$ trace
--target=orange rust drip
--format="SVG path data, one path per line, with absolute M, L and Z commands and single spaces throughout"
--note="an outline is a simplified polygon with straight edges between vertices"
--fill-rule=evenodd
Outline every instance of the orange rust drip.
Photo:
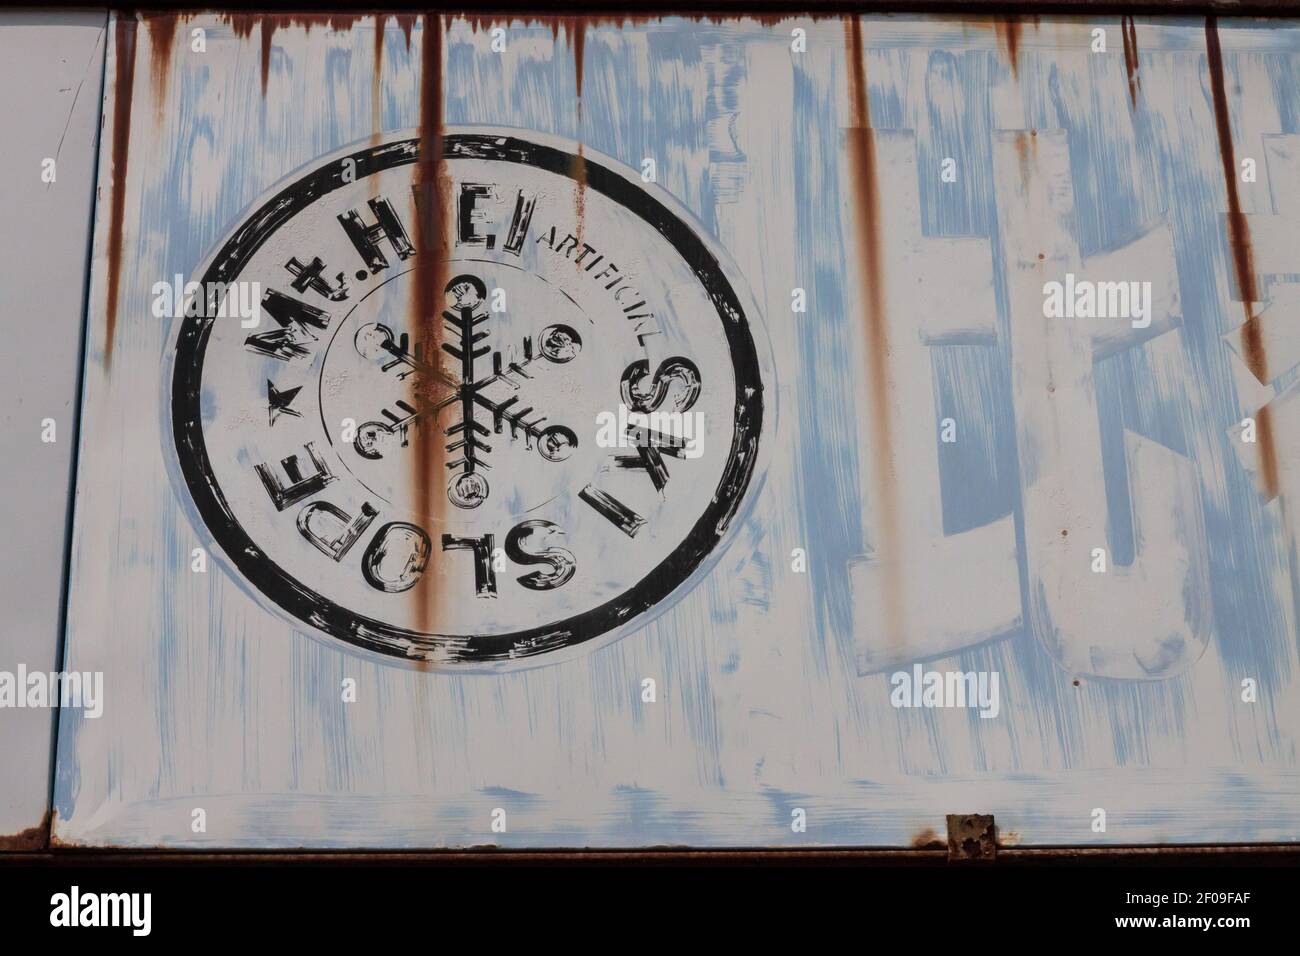
M 585 214 L 587 183 L 586 166 L 583 152 L 582 135 L 583 112 L 582 105 L 583 83 L 587 21 L 585 17 L 572 17 L 565 21 L 565 33 L 573 48 L 575 68 L 575 87 L 577 110 L 578 148 L 572 164 L 572 177 L 576 183 L 574 206 L 576 223 L 575 234 L 580 256 L 585 228 Z M 579 259 L 575 257 L 575 265 L 580 269 Z
M 714 14 L 693 12 L 682 10 L 666 10 L 660 13 L 650 14 L 632 12 L 613 14 L 592 13 L 581 18 L 594 28 L 605 27 L 621 28 L 630 25 L 662 24 L 665 18 L 681 19 L 700 24 L 719 25 L 733 25 L 749 20 L 767 28 L 787 23 L 835 21 L 843 19 L 840 12 L 814 12 L 810 11 L 769 13 L 747 11 L 734 14 Z M 545 23 L 550 25 L 554 34 L 558 37 L 559 22 L 573 18 L 538 15 L 518 14 L 519 18 L 529 23 Z
M 1018 75 L 1018 55 L 1021 32 L 1021 22 L 1018 16 L 1009 16 L 995 25 L 998 42 L 1004 52 L 1014 78 Z
M 255 15 L 231 13 L 222 16 L 223 21 L 230 25 L 234 33 L 242 39 L 248 38 L 259 21 L 259 17 Z
M 579 117 L 581 117 L 581 104 L 583 93 L 585 53 L 585 39 L 587 27 L 587 17 L 570 17 L 566 22 L 566 33 L 574 50 L 575 74 L 575 89 L 579 107 Z
M 579 141 L 577 145 L 577 151 L 573 158 L 571 165 L 571 175 L 575 182 L 574 197 L 574 211 L 576 223 L 575 236 L 580 256 L 585 228 L 585 213 L 587 181 L 583 144 Z M 580 271 L 582 267 L 579 259 L 575 256 L 575 265 Z
M 413 14 L 397 14 L 396 19 L 404 37 L 407 52 L 411 52 L 412 36 L 412 32 L 416 16 Z
M 1036 163 L 1037 157 L 1037 129 L 1030 129 L 1027 137 L 1024 131 L 1018 132 L 1013 142 L 1013 146 L 1016 151 L 1022 183 L 1027 183 L 1029 179 L 1029 171 L 1031 160 Z M 1038 258 L 1043 258 L 1041 253 Z
M 1263 342 L 1262 331 L 1259 317 L 1252 315 L 1244 322 L 1240 333 L 1243 359 L 1246 365 L 1260 382 L 1271 382 L 1268 366 L 1268 358 Z
M 874 137 L 871 128 L 870 107 L 860 20 L 853 16 L 846 23 L 846 43 L 850 77 L 849 90 L 850 127 L 846 130 L 848 158 L 857 199 L 856 222 L 861 281 L 866 285 L 859 292 L 865 310 L 870 414 L 875 447 L 874 456 L 877 525 L 880 538 L 875 544 L 877 554 L 884 556 L 885 592 L 891 597 L 883 611 L 889 640 L 902 640 L 904 627 L 901 580 L 901 538 L 898 525 L 898 491 L 896 482 L 890 402 L 889 335 L 884 292 L 883 241 L 879 179 Z
M 264 17 L 261 22 L 260 29 L 260 82 L 261 94 L 264 100 L 267 93 L 269 80 L 270 60 L 272 49 L 272 43 L 276 27 L 273 22 L 268 22 L 268 18 Z
M 265 99 L 269 75 L 270 45 L 269 36 L 265 34 L 266 28 L 263 17 L 247 14 L 228 14 L 223 17 L 237 37 L 244 39 L 251 37 L 253 29 L 260 24 L 263 32 L 261 56 L 261 94 Z
M 161 124 L 168 87 L 172 51 L 176 32 L 177 16 L 173 14 L 151 14 L 144 20 L 150 41 L 150 68 L 156 121 Z
M 371 94 L 372 122 L 372 141 L 377 145 L 381 136 L 383 124 L 383 101 L 382 97 L 385 36 L 385 16 L 377 13 L 374 19 L 374 42 L 373 59 L 374 59 Z
M 1027 181 L 1029 177 L 1029 162 L 1028 143 L 1022 132 L 1017 134 L 1013 142 L 1013 146 L 1017 155 L 1019 169 L 1021 177 L 1022 183 Z
M 414 289 L 411 301 L 414 336 L 431 363 L 438 363 L 443 340 L 443 314 L 448 273 L 444 225 L 450 218 L 450 188 L 444 155 L 443 40 L 445 26 L 440 15 L 425 15 L 421 39 L 421 71 L 419 157 L 416 172 L 416 187 L 424 201 L 416 218 L 416 263 L 413 273 Z M 412 482 L 418 513 L 433 519 L 430 534 L 436 554 L 440 537 L 438 530 L 447 507 L 444 432 L 432 418 L 413 430 L 411 440 Z M 437 577 L 428 571 L 413 590 L 416 628 L 427 633 L 434 629 Z M 416 407 L 420 407 L 420 396 L 416 396 Z
M 494 23 L 504 18 L 499 17 L 475 15 L 466 13 L 459 13 L 454 16 L 454 19 L 460 20 L 468 25 L 472 31 L 476 33 L 488 31 Z
M 115 78 L 113 120 L 112 179 L 107 258 L 107 291 L 104 358 L 105 369 L 110 371 L 116 330 L 120 285 L 125 193 L 128 167 L 131 112 L 136 54 L 137 22 L 133 15 L 121 14 L 115 23 Z
M 264 99 L 268 87 L 270 59 L 274 35 L 278 29 L 299 26 L 309 31 L 318 26 L 337 33 L 349 31 L 363 18 L 363 14 L 332 14 L 289 13 L 256 15 L 240 14 L 222 14 L 222 20 L 230 25 L 238 37 L 245 38 L 250 37 L 254 24 L 260 28 L 261 93 Z
M 1243 302 L 1247 304 L 1257 301 L 1253 253 L 1248 224 L 1243 216 L 1237 187 L 1235 158 L 1226 93 L 1221 51 L 1215 18 L 1207 18 L 1206 34 L 1207 40 L 1207 60 L 1211 81 L 1215 118 L 1220 154 L 1223 167 L 1229 213 L 1228 222 L 1235 269 Z
M 1268 500 L 1272 500 L 1280 491 L 1279 466 L 1272 419 L 1272 410 L 1267 404 L 1256 411 L 1256 429 L 1260 458 L 1260 470 Z
M 1138 50 L 1134 19 L 1130 16 L 1123 16 L 1121 20 L 1121 30 L 1126 71 L 1132 105 L 1136 106 L 1137 93 L 1140 86 Z
M 1252 305 L 1259 300 L 1256 284 L 1252 242 L 1248 222 L 1242 211 L 1237 187 L 1236 164 L 1226 92 L 1221 49 L 1215 17 L 1207 17 L 1206 24 L 1207 64 L 1210 76 L 1216 128 L 1228 203 L 1227 222 L 1234 269 L 1245 316 L 1240 335 L 1244 361 L 1259 381 L 1269 382 L 1268 362 L 1259 323 L 1252 314 Z M 1270 412 L 1266 407 L 1260 409 L 1256 417 L 1258 443 L 1260 447 L 1261 477 L 1266 495 L 1270 499 L 1277 495 L 1279 487 L 1278 465 Z

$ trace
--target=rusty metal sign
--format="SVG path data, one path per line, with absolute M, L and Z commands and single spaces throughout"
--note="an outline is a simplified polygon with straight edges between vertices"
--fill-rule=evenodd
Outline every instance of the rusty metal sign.
M 63 667 L 103 678 L 102 714 L 59 713 L 52 837 L 73 845 L 214 848 L 943 846 L 956 858 L 991 859 L 1005 848 L 1300 840 L 1300 662 L 1296 549 L 1300 26 L 1210 19 L 870 17 L 493 18 L 386 15 L 114 15 L 109 28 Z

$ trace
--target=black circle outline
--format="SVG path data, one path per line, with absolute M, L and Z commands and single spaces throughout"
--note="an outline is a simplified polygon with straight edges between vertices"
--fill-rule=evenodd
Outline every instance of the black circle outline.
M 407 660 L 418 658 L 439 664 L 478 663 L 513 660 L 584 643 L 627 623 L 664 599 L 691 575 L 722 538 L 745 495 L 756 465 L 763 417 L 763 389 L 757 352 L 741 302 L 713 253 L 693 230 L 654 196 L 586 156 L 580 158 L 556 148 L 507 135 L 448 133 L 443 138 L 445 159 L 471 158 L 518 163 L 573 179 L 575 160 L 583 163 L 587 187 L 629 210 L 661 234 L 693 271 L 718 312 L 731 354 L 735 383 L 735 421 L 731 448 L 713 499 L 682 542 L 644 578 L 605 604 L 553 624 L 497 635 L 438 635 L 399 627 L 355 613 L 306 588 L 268 557 L 242 528 L 215 479 L 203 439 L 200 402 L 203 357 L 215 318 L 187 317 L 177 337 L 172 386 L 172 421 L 176 451 L 183 476 L 203 521 L 225 553 L 252 586 L 295 619 L 358 647 Z M 418 161 L 420 139 L 409 138 L 362 149 L 343 158 L 352 160 L 355 172 L 345 180 L 345 162 L 333 161 L 292 182 L 245 219 L 212 260 L 201 282 L 232 282 L 272 233 L 324 195 L 371 175 Z

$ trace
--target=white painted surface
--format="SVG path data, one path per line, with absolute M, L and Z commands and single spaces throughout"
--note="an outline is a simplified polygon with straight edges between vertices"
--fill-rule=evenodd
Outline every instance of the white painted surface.
M 106 15 L 101 12 L 0 12 L 0 162 L 5 228 L 0 231 L 0 322 L 5 344 L 0 349 L 0 524 L 0 671 L 51 671 L 57 667 L 71 481 L 71 461 L 77 438 L 76 410 L 81 368 L 79 363 L 99 119 Z M 0 840 L 42 824 L 48 806 L 54 712 L 50 709 L 2 709 L 0 718 Z M 42 182 L 43 159 L 54 158 L 55 182 Z M 55 420 L 54 443 L 42 442 L 42 420 Z
M 937 314 L 887 316 L 901 347 L 888 360 L 900 395 L 901 540 L 919 556 L 901 593 L 926 640 L 882 660 L 950 655 L 930 666 L 1001 674 L 1001 709 L 997 720 L 967 710 L 895 710 L 887 676 L 863 656 L 891 640 L 883 590 L 860 559 L 878 539 L 870 447 L 859 447 L 865 374 L 860 296 L 850 291 L 845 266 L 858 260 L 842 203 L 860 184 L 845 182 L 842 131 L 847 67 L 843 23 L 809 24 L 810 53 L 792 57 L 788 28 L 674 21 L 587 33 L 586 91 L 579 126 L 571 51 L 547 24 L 512 26 L 510 53 L 491 54 L 484 35 L 459 22 L 447 33 L 447 123 L 492 123 L 578 137 L 636 169 L 645 155 L 658 158 L 659 182 L 713 230 L 735 258 L 769 322 L 782 415 L 768 476 L 750 519 L 712 573 L 646 627 L 588 655 L 524 672 L 462 676 L 380 665 L 265 612 L 247 587 L 215 566 L 205 576 L 189 572 L 189 551 L 200 544 L 168 477 L 159 405 L 169 327 L 148 316 L 148 289 L 159 278 L 191 272 L 269 184 L 349 142 L 417 124 L 420 28 L 409 47 L 389 20 L 382 69 L 375 70 L 373 28 L 276 30 L 264 97 L 259 38 L 207 17 L 208 52 L 193 55 L 178 41 L 169 64 L 156 68 L 142 27 L 135 76 L 121 299 L 111 375 L 103 362 L 105 330 L 97 318 L 89 358 L 69 652 L 81 669 L 106 669 L 110 688 L 104 719 L 67 721 L 60 732 L 56 834 L 71 843 L 215 847 L 906 844 L 950 812 L 994 812 L 1002 835 L 1029 845 L 1294 840 L 1299 836 L 1294 536 L 1281 501 L 1261 502 L 1226 430 L 1266 395 L 1243 388 L 1221 336 L 1241 322 L 1224 253 L 1222 167 L 1204 85 L 1204 26 L 1194 21 L 1138 26 L 1143 88 L 1132 107 L 1116 32 L 1108 59 L 1089 59 L 1090 22 L 1045 22 L 1025 29 L 1015 70 L 991 27 L 912 18 L 867 19 L 862 28 L 876 139 L 895 217 L 920 222 L 889 266 L 924 294 L 886 296 L 888 312 L 918 298 Z M 1160 314 L 1140 337 L 1044 325 L 1040 281 L 1036 290 L 1016 274 L 1038 251 L 1079 272 L 1127 268 L 1154 282 Z M 1247 150 L 1286 130 L 1273 79 L 1294 74 L 1296 26 L 1221 25 L 1231 112 Z M 1023 176 L 1000 131 L 1039 129 L 1042 174 L 1070 182 L 1073 215 L 1016 220 Z M 985 452 L 942 474 L 939 498 L 956 503 L 963 531 L 937 537 L 933 416 L 956 403 Z M 1086 585 L 1060 540 L 1090 534 L 1123 540 L 1136 521 L 1135 570 Z M 987 532 L 994 543 L 963 598 L 922 560 L 931 541 Z M 1187 651 L 1162 680 L 1117 680 L 1159 629 L 1185 629 Z M 956 652 L 968 627 L 977 639 L 1043 605 L 1068 625 L 1053 642 L 1023 624 L 1003 639 Z M 927 371 L 915 327 L 980 339 L 974 346 L 932 346 L 942 402 L 914 379 Z M 1070 373 L 1060 400 L 1038 403 L 1047 357 Z M 954 153 L 964 177 L 946 193 L 937 184 L 937 158 Z M 1262 187 L 1245 196 L 1243 208 L 1285 214 Z M 99 217 L 96 302 L 104 299 L 104 215 Z M 1009 579 L 1003 523 L 1013 520 L 1016 580 Z M 791 288 L 809 288 L 810 312 L 792 316 Z M 1090 830 L 1092 807 L 1104 807 L 1112 824 L 1104 835 Z M 790 809 L 809 809 L 806 833 L 790 830 Z M 807 549 L 807 574 L 791 570 L 791 549 Z M 356 678 L 356 704 L 341 704 L 343 678 Z M 850 576 L 877 597 L 853 603 Z M 1213 628 L 1196 586 L 1213 590 Z M 641 682 L 655 678 L 655 703 L 642 702 Z M 496 833 L 490 815 L 506 809 L 510 826 Z M 207 810 L 208 831 L 196 833 L 192 812 Z M 1241 699 L 1241 680 L 1257 682 L 1257 699 Z M 1060 430 L 1051 447 L 1025 439 Z

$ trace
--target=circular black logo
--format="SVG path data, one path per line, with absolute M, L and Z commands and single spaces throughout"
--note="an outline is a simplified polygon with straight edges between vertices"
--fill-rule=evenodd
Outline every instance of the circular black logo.
M 328 157 L 258 204 L 201 271 L 201 310 L 181 322 L 172 358 L 171 407 L 176 463 L 203 525 L 250 586 L 300 624 L 373 651 L 437 665 L 483 664 L 532 657 L 626 631 L 700 572 L 727 532 L 754 482 L 765 427 L 763 377 L 767 363 L 754 335 L 755 310 L 726 257 L 635 172 L 549 137 L 498 130 L 450 129 L 443 139 L 445 173 L 436 192 L 415 184 L 421 140 L 406 134 Z M 257 301 L 255 315 L 227 314 L 224 301 Z

